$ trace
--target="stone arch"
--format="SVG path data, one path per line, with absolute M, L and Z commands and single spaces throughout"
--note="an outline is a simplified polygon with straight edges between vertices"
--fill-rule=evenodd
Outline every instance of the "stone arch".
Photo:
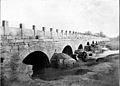
M 45 48 L 45 47 L 38 45 L 33 45 L 35 46 L 31 46 L 26 48 L 21 49 L 21 51 L 19 51 L 18 58 L 19 56 L 19 61 L 18 62 L 19 66 L 17 67 L 18 73 L 22 74 L 23 75 L 24 75 L 24 77 L 23 77 L 19 77 L 19 74 L 18 76 L 21 81 L 22 80 L 24 79 L 22 78 L 26 77 L 26 78 L 30 79 L 29 75 L 33 75 L 33 69 L 32 71 L 33 66 L 31 65 L 27 65 L 23 63 L 23 61 L 27 55 L 28 56 L 30 53 L 34 53 L 32 52 L 38 51 L 44 53 L 45 55 L 49 57 L 49 54 L 48 52 Z M 49 59 L 51 58 L 47 58 Z
M 62 52 L 63 53 L 70 55 L 70 56 L 73 55 L 73 51 L 71 46 L 70 45 L 66 45 L 68 46 L 65 46 Z
M 25 57 L 22 62 L 25 64 L 36 65 L 40 65 L 38 66 L 42 68 L 43 66 L 43 68 L 48 66 L 49 64 L 49 58 L 48 57 L 44 52 L 40 51 L 36 51 L 32 52 Z
M 80 44 L 78 47 L 78 49 L 83 49 L 83 44 Z
M 93 39 L 92 44 L 95 44 L 95 40 L 94 41 Z
M 36 76 L 38 74 L 42 71 L 43 71 L 43 69 L 47 68 L 50 64 L 48 56 L 43 52 L 41 51 L 35 51 L 33 52 L 32 52 L 24 58 L 22 62 L 25 64 L 32 65 L 32 70 L 33 72 L 32 76 Z
M 90 41 L 87 41 L 85 45 L 90 45 Z
M 44 52 L 49 58 L 49 54 L 45 48 L 46 47 L 38 46 L 40 45 L 35 45 L 24 49 L 20 52 L 18 53 L 20 53 L 19 56 L 22 62 L 24 58 L 31 53 L 35 51 L 39 51 Z

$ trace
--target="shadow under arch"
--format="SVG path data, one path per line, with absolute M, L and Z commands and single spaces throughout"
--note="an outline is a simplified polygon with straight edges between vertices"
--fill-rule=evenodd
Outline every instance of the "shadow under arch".
M 72 49 L 70 45 L 69 45 L 65 46 L 65 47 L 62 52 L 63 53 L 68 54 L 66 55 L 72 56 L 73 54 L 73 53 Z
M 78 48 L 79 49 L 83 49 L 83 45 L 81 43 Z
M 33 67 L 32 68 L 34 76 L 36 74 L 38 74 L 38 72 L 45 68 L 49 66 L 50 63 L 49 60 L 48 56 L 43 52 L 41 51 L 36 51 L 32 52 L 24 58 L 22 62 L 27 65 L 32 65 Z

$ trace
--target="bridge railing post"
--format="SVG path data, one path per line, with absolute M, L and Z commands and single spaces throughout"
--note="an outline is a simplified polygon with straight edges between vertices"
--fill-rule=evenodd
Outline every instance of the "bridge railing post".
M 32 27 L 34 34 L 34 39 L 35 37 L 35 25 L 32 26 Z
M 67 38 L 67 29 L 65 32 L 66 37 L 64 38 Z
M 42 27 L 42 29 L 44 37 L 45 39 L 45 27 Z
M 57 37 L 58 38 L 59 38 L 58 35 L 58 29 L 56 29 Z
M 69 31 L 69 38 L 71 38 L 71 31 Z
M 63 40 L 63 30 L 61 30 L 62 38 Z
M 73 30 L 72 35 L 73 39 L 74 38 L 74 34 L 75 32 Z
M 21 39 L 23 39 L 23 25 L 24 24 L 20 23 L 20 27 L 21 33 L 20 32 L 21 36 Z
M 2 22 L 3 32 L 3 36 L 8 35 L 6 34 L 6 30 L 8 27 L 8 21 L 4 20 Z
M 3 20 L 2 22 L 3 32 L 4 37 L 5 35 L 5 20 Z
M 75 38 L 77 38 L 77 32 L 75 32 Z
M 52 32 L 53 28 L 50 28 L 51 38 L 52 40 Z

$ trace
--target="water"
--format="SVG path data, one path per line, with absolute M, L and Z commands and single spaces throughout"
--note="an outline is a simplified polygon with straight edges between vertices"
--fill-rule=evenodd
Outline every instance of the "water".
M 43 73 L 39 73 L 35 78 L 39 78 L 40 79 L 49 81 L 53 80 L 57 80 L 62 79 L 66 76 L 71 75 L 83 75 L 87 73 L 87 72 L 91 72 L 91 70 L 86 69 L 82 69 L 78 67 L 79 68 L 69 69 L 61 69 L 49 68 L 45 68 Z

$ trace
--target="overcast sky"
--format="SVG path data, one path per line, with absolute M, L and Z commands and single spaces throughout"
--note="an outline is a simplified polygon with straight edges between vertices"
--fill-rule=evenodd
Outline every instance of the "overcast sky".
M 18 27 L 19 25 L 19 23 L 24 23 L 26 28 L 31 28 L 32 25 L 35 24 L 37 29 L 42 28 L 40 27 L 45 26 L 46 28 L 50 28 L 51 27 L 55 29 L 62 29 L 74 31 L 84 32 L 89 30 L 90 31 L 94 33 L 102 31 L 105 34 L 110 37 L 114 37 L 119 35 L 119 0 L 1 0 L 1 20 L 8 20 L 9 22 L 9 26 L 14 27 Z

